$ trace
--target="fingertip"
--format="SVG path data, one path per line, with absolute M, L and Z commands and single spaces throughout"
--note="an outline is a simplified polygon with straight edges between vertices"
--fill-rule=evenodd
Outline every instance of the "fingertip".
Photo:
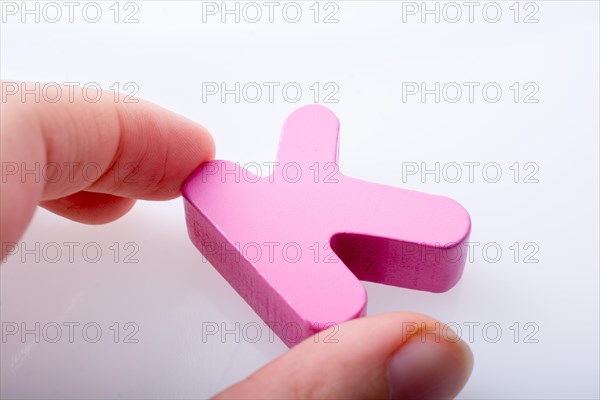
M 179 196 L 186 178 L 203 163 L 212 160 L 216 154 L 215 142 L 208 129 L 194 121 L 149 102 L 141 101 L 136 104 L 116 107 L 120 122 L 120 145 L 110 169 L 97 181 L 86 190 L 111 193 L 121 196 L 150 200 L 168 200 Z
M 391 356 L 388 368 L 390 398 L 397 399 L 429 398 L 438 399 L 454 398 L 464 386 L 472 370 L 473 362 L 473 356 L 467 345 L 459 338 L 448 338 L 436 331 L 426 332 L 422 331 L 413 336 L 406 342 Z
M 304 341 L 277 359 L 262 368 L 243 381 L 218 394 L 217 398 L 418 398 L 451 398 L 461 390 L 470 374 L 472 366 L 472 355 L 467 345 L 445 325 L 425 315 L 399 312 L 356 319 L 332 328 Z

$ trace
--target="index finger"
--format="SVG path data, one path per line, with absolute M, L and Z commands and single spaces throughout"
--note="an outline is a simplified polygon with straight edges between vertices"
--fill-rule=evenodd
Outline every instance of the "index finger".
M 24 230 L 39 202 L 67 197 L 80 192 L 100 193 L 118 197 L 141 199 L 168 199 L 179 196 L 182 183 L 200 164 L 213 158 L 215 150 L 213 140 L 205 128 L 179 115 L 142 100 L 131 103 L 124 102 L 124 96 L 117 97 L 111 92 L 102 92 L 99 100 L 92 103 L 76 92 L 72 98 L 62 97 L 56 102 L 22 102 L 20 96 L 8 97 L 1 104 L 0 128 L 2 168 L 1 213 L 1 235 L 3 241 L 16 240 Z M 2 91 L 10 84 L 22 84 L 17 82 L 2 82 Z

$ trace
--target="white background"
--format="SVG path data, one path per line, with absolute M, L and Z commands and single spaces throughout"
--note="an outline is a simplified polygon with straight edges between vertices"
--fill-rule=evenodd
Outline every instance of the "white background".
M 593 1 L 520 3 L 517 23 L 512 2 L 498 2 L 503 14 L 496 24 L 482 16 L 483 2 L 475 10 L 472 24 L 461 1 L 462 17 L 456 24 L 428 15 L 424 24 L 418 15 L 403 15 L 402 1 L 337 1 L 336 23 L 323 23 L 323 17 L 336 9 L 321 2 L 318 24 L 309 2 L 301 4 L 303 18 L 295 24 L 282 18 L 282 2 L 270 24 L 265 6 L 260 22 L 220 20 L 220 14 L 203 16 L 201 1 L 138 1 L 132 6 L 119 5 L 118 23 L 110 2 L 101 2 L 102 17 L 96 24 L 84 20 L 81 4 L 69 23 L 68 9 L 59 2 L 63 15 L 59 23 L 49 23 L 55 12 L 47 8 L 37 24 L 34 16 L 6 15 L 1 28 L 1 78 L 100 85 L 106 89 L 131 83 L 137 94 L 208 126 L 217 141 L 217 157 L 243 163 L 274 161 L 280 128 L 285 117 L 298 106 L 315 101 L 310 86 L 317 81 L 322 91 L 316 100 L 334 110 L 341 122 L 340 171 L 356 178 L 450 196 L 466 206 L 474 223 L 470 241 L 478 244 L 458 286 L 440 295 L 367 283 L 369 315 L 398 310 L 415 310 L 455 324 L 475 354 L 475 369 L 460 398 L 597 398 L 599 394 L 598 158 L 599 140 L 599 6 Z M 39 210 L 23 240 L 27 248 L 41 247 L 37 255 L 16 254 L 1 269 L 1 323 L 24 323 L 29 328 L 55 323 L 63 326 L 63 335 L 57 343 L 12 335 L 1 344 L 1 396 L 13 398 L 123 398 L 208 397 L 286 351 L 286 347 L 265 328 L 258 343 L 249 343 L 259 318 L 201 256 L 187 237 L 181 198 L 170 202 L 139 202 L 129 215 L 107 226 L 84 226 Z M 233 95 L 203 98 L 203 82 L 233 83 L 296 82 L 302 89 L 302 98 L 296 103 L 283 97 L 280 88 L 271 103 L 266 92 L 255 104 L 244 95 L 237 104 Z M 463 97 L 456 103 L 446 101 L 454 92 L 436 102 L 433 95 L 402 98 L 403 82 L 449 83 L 479 82 L 471 103 L 464 85 Z M 451 183 L 456 171 L 448 168 L 437 183 L 433 174 L 403 177 L 402 170 L 412 163 L 432 169 L 438 161 L 442 167 L 463 164 L 461 180 Z M 208 322 L 241 332 L 239 343 L 234 335 L 201 337 Z M 494 81 L 502 88 L 502 97 L 495 104 L 482 97 L 481 86 Z M 80 328 L 91 321 L 103 329 L 98 343 L 87 343 Z M 81 250 L 87 243 L 103 249 L 98 263 L 86 261 Z M 55 263 L 42 249 L 55 242 L 64 252 Z M 336 103 L 323 103 L 327 82 L 337 85 Z M 495 169 L 481 170 L 485 163 L 498 163 L 503 176 L 494 184 Z M 481 162 L 470 182 L 463 162 Z M 65 322 L 79 322 L 71 344 Z M 539 88 L 532 104 L 522 101 L 533 86 Z M 65 242 L 80 243 L 71 261 Z M 137 343 L 122 343 L 135 326 Z M 512 83 L 519 82 L 521 96 L 515 104 Z M 123 23 L 124 17 L 134 11 L 138 23 Z M 538 23 L 523 23 L 524 17 L 534 11 Z M 114 322 L 119 322 L 119 343 L 114 343 Z M 510 167 L 519 162 L 519 177 Z

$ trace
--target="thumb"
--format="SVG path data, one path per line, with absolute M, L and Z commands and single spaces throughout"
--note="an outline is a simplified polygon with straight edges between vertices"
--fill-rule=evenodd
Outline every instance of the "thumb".
M 426 316 L 412 313 L 393 313 L 357 319 L 329 329 L 299 344 L 286 353 L 257 371 L 244 380 L 219 393 L 215 398 L 345 398 L 399 398 L 403 399 L 452 398 L 462 389 L 471 372 L 473 363 L 472 354 L 467 345 L 447 326 Z

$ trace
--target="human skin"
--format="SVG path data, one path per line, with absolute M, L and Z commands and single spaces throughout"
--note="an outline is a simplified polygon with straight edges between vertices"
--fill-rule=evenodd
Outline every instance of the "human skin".
M 136 199 L 165 200 L 179 196 L 183 182 L 199 165 L 215 157 L 215 145 L 208 131 L 197 123 L 143 100 L 133 103 L 116 102 L 112 92 L 107 92 L 97 103 L 90 103 L 80 96 L 60 99 L 57 103 L 24 101 L 18 96 L 9 96 L 0 105 L 0 156 L 2 164 L 23 166 L 68 165 L 75 173 L 48 180 L 27 179 L 18 173 L 4 176 L 0 184 L 0 237 L 3 260 L 9 248 L 4 244 L 18 242 L 31 221 L 36 208 L 40 206 L 69 219 L 88 224 L 104 224 L 115 220 L 127 213 L 135 204 Z M 441 323 L 424 315 L 407 312 L 396 312 L 353 320 L 306 340 L 249 376 L 218 394 L 219 398 L 452 398 L 462 389 L 472 370 L 473 358 L 468 346 Z M 79 169 L 93 163 L 103 172 L 96 180 L 86 179 Z M 124 166 L 135 173 L 135 179 L 129 179 L 120 169 Z M 336 340 L 323 340 L 333 332 Z

